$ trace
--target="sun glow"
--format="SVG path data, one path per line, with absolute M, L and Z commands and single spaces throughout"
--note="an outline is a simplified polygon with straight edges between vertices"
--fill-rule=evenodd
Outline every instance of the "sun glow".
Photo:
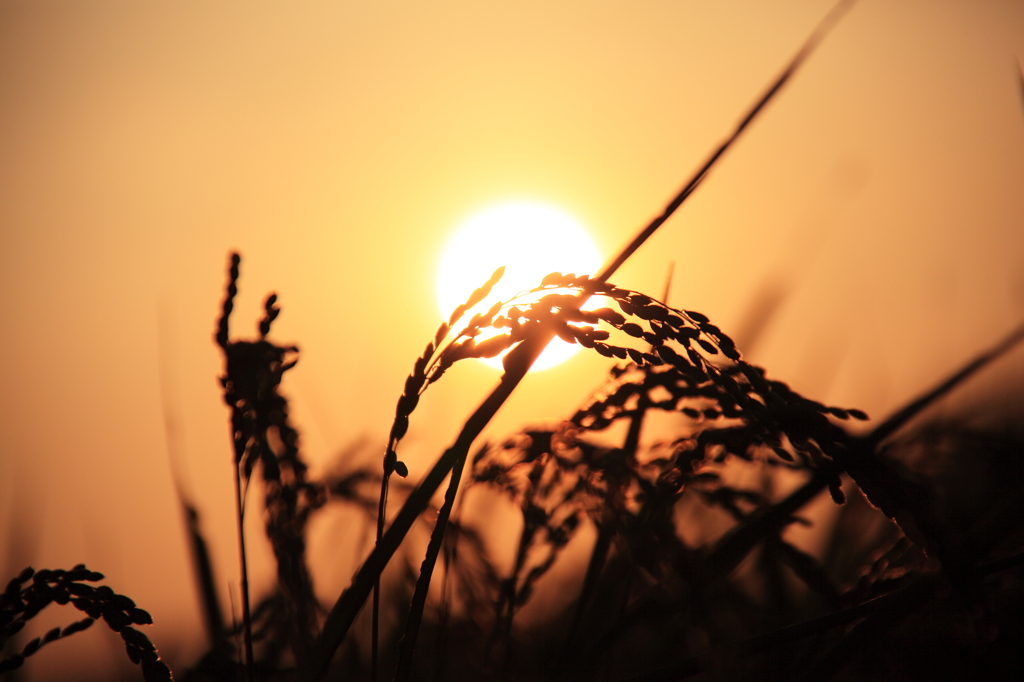
M 506 266 L 505 274 L 485 300 L 468 314 L 485 310 L 497 300 L 507 301 L 520 292 L 538 286 L 544 275 L 556 271 L 564 273 L 593 274 L 599 269 L 602 261 L 600 254 L 584 228 L 573 218 L 564 212 L 542 204 L 526 202 L 498 204 L 472 216 L 458 227 L 448 243 L 441 261 L 437 278 L 437 301 L 444 319 L 478 287 L 485 282 L 498 266 Z M 537 370 L 553 367 L 573 356 L 580 347 L 555 338 L 532 366 Z M 501 357 L 481 361 L 495 368 L 501 369 Z

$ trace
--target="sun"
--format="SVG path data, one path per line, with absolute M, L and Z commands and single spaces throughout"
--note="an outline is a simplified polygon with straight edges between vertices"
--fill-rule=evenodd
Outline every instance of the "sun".
M 485 310 L 497 300 L 507 301 L 519 292 L 533 288 L 550 272 L 593 274 L 600 268 L 602 260 L 600 253 L 583 226 L 569 214 L 547 205 L 531 202 L 515 202 L 495 205 L 473 215 L 456 228 L 445 249 L 438 269 L 436 294 L 441 315 L 445 318 L 478 287 L 485 282 L 496 268 L 505 265 L 505 273 L 488 298 L 470 313 Z M 555 338 L 532 366 L 536 370 L 547 369 L 563 362 L 575 354 L 580 347 Z M 480 360 L 491 367 L 501 369 L 501 357 Z

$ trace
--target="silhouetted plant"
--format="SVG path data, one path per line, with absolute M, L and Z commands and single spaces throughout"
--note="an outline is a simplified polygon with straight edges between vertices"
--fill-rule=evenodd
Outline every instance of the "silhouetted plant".
M 131 662 L 140 666 L 146 682 L 169 682 L 173 679 L 171 673 L 146 635 L 132 626 L 151 624 L 152 618 L 149 613 L 135 605 L 134 601 L 104 585 L 93 586 L 86 583 L 102 581 L 104 576 L 80 564 L 69 570 L 34 570 L 30 566 L 9 582 L 0 598 L 0 649 L 32 619 L 50 604 L 71 605 L 89 616 L 62 628 L 56 627 L 28 642 L 21 651 L 0 660 L 0 676 L 23 666 L 24 660 L 46 645 L 89 628 L 97 620 L 102 619 L 111 630 L 120 634 Z
M 646 295 L 611 285 L 607 279 L 685 200 L 822 37 L 823 27 L 672 201 L 617 257 L 593 277 L 551 273 L 534 289 L 461 322 L 459 318 L 485 297 L 501 274 L 500 269 L 441 325 L 407 377 L 385 448 L 377 508 L 375 548 L 318 629 L 315 619 L 299 618 L 302 633 L 291 646 L 300 679 L 319 679 L 372 591 L 370 677 L 378 678 L 380 576 L 446 477 L 450 481 L 420 568 L 398 652 L 396 680 L 409 679 L 436 560 L 445 557 L 445 600 L 457 600 L 468 585 L 448 584 L 465 560 L 457 539 L 445 543 L 470 446 L 526 373 L 545 343 L 556 335 L 616 361 L 607 386 L 555 429 L 526 431 L 498 447 L 482 447 L 473 460 L 471 482 L 502 491 L 518 506 L 523 521 L 511 573 L 503 578 L 491 567 L 494 613 L 489 635 L 479 628 L 478 643 L 505 641 L 504 674 L 509 672 L 514 617 L 585 521 L 598 532 L 577 603 L 563 620 L 569 624 L 548 668 L 556 676 L 592 675 L 615 643 L 656 627 L 651 646 L 665 646 L 676 637 L 704 643 L 703 664 L 681 649 L 644 674 L 684 677 L 704 669 L 747 675 L 758 658 L 731 660 L 735 650 L 769 657 L 780 673 L 822 674 L 842 663 L 866 636 L 863 624 L 845 635 L 834 630 L 866 615 L 880 629 L 899 621 L 893 610 L 929 599 L 942 566 L 924 558 L 938 536 L 925 491 L 883 455 L 886 439 L 932 400 L 985 363 L 975 363 L 954 380 L 861 437 L 841 428 L 848 418 L 867 419 L 860 410 L 826 406 L 804 397 L 743 359 L 732 340 L 700 313 L 670 307 Z M 259 342 L 227 342 L 227 320 L 237 288 L 237 255 L 233 261 L 218 340 L 227 355 L 226 401 L 232 406 L 239 488 L 248 481 L 255 462 L 261 460 L 270 496 L 291 488 L 304 504 L 280 505 L 281 520 L 267 529 L 291 540 L 274 546 L 277 558 L 303 570 L 279 573 L 284 597 L 316 613 L 301 544 L 305 521 L 322 503 L 324 487 L 306 481 L 284 400 L 276 390 L 294 348 L 275 346 L 265 339 L 277 311 L 274 297 L 268 299 Z M 845 474 L 916 543 L 911 553 L 894 548 L 857 588 L 837 583 L 826 566 L 782 536 L 808 502 L 827 488 L 836 504 L 845 503 Z M 469 418 L 457 439 L 409 494 L 389 527 L 385 524 L 391 474 L 407 475 L 397 449 L 424 391 L 460 359 L 492 357 L 506 351 L 502 381 Z M 797 472 L 805 482 L 780 501 L 763 491 L 726 484 L 718 474 L 730 460 Z M 692 547 L 681 541 L 675 521 L 680 500 L 687 494 L 729 519 L 723 535 L 709 547 Z M 670 411 L 681 419 L 676 437 L 653 448 L 638 438 L 646 414 Z M 752 600 L 730 576 L 749 557 L 760 570 L 764 605 Z M 798 609 L 786 584 L 795 578 L 817 599 Z M 625 440 L 617 445 L 599 441 L 617 423 L 627 424 Z M 889 570 L 893 551 L 912 558 L 897 575 Z M 458 537 L 470 542 L 472 526 L 460 521 Z M 438 627 L 455 627 L 443 604 Z M 277 473 L 283 461 L 293 474 L 288 483 Z M 796 616 L 817 615 L 801 624 L 787 625 Z M 494 668 L 484 648 L 480 669 Z M 282 443 L 275 451 L 271 443 L 275 427 Z
M 1024 563 L 1021 512 L 1012 484 L 1024 482 L 1020 439 L 981 434 L 944 424 L 913 428 L 927 408 L 1024 339 L 1024 328 L 865 434 L 846 427 L 866 414 L 808 399 L 744 359 L 733 340 L 705 316 L 608 282 L 618 268 L 675 212 L 800 65 L 849 3 L 841 2 L 740 122 L 657 217 L 595 275 L 550 273 L 535 287 L 469 317 L 503 275 L 501 267 L 440 325 L 406 377 L 378 468 L 361 467 L 315 480 L 309 476 L 280 386 L 299 349 L 267 339 L 280 310 L 272 293 L 265 301 L 256 340 L 231 339 L 229 332 L 242 259 L 231 254 L 226 292 L 214 339 L 224 353 L 223 397 L 230 410 L 243 609 L 242 623 L 226 633 L 212 585 L 216 584 L 192 503 L 185 504 L 214 649 L 186 678 L 196 680 L 321 680 L 336 662 L 339 677 L 379 679 L 393 663 L 394 678 L 678 680 L 704 673 L 710 679 L 827 679 L 843 670 L 849 680 L 898 676 L 900 654 L 871 654 L 879 647 L 902 647 L 915 674 L 931 672 L 923 631 L 947 650 L 943 661 L 961 677 L 992 677 L 1024 669 L 1019 646 L 1024 592 L 1009 571 Z M 147 680 L 170 680 L 170 672 L 135 624 L 150 623 L 150 615 L 108 588 L 83 584 L 103 578 L 79 565 L 70 571 L 24 571 L 1 596 L 0 647 L 49 602 L 72 603 L 90 618 L 51 631 L 0 662 L 0 674 L 14 669 L 42 646 L 85 628 L 100 616 L 119 634 Z M 555 336 L 612 360 L 605 384 L 568 417 L 525 429 L 494 445 L 476 440 Z M 459 361 L 502 355 L 504 374 L 418 484 L 410 484 L 398 450 L 425 391 Z M 377 542 L 332 607 L 317 601 L 306 549 L 309 520 L 333 502 L 353 503 Z M 244 530 L 246 497 L 253 484 L 264 493 L 264 528 L 277 562 L 277 583 L 250 608 Z M 525 624 L 526 611 L 584 528 L 595 535 L 576 593 L 548 605 L 544 618 Z M 488 555 L 487 528 L 458 505 L 468 494 L 501 501 L 518 516 L 511 565 L 503 570 Z M 955 490 L 917 465 L 956 456 L 958 473 L 975 472 L 988 457 L 1001 499 L 989 507 L 970 497 L 993 486 Z M 813 525 L 807 505 L 826 491 L 840 508 L 830 545 L 820 552 L 805 551 L 787 532 L 794 524 Z M 384 605 L 381 576 L 403 542 L 424 528 L 430 530 L 419 571 L 410 563 Z M 645 421 L 658 412 L 674 416 L 674 431 L 659 443 L 641 438 Z M 368 662 L 349 632 L 372 592 Z M 407 614 L 386 640 L 379 625 L 381 606 Z M 431 585 L 439 560 L 444 573 L 438 603 L 430 610 Z M 771 486 L 782 471 L 796 483 L 782 496 Z M 700 540 L 687 540 L 687 530 L 715 526 Z M 440 507 L 432 499 L 446 478 L 448 482 Z M 391 497 L 402 503 L 388 525 Z M 744 481 L 732 475 L 738 469 L 754 473 Z M 244 640 L 234 652 L 229 636 Z
M 238 510 L 239 538 L 243 570 L 243 609 L 247 666 L 252 662 L 251 633 L 243 533 L 245 499 L 252 473 L 257 464 L 261 465 L 265 499 L 266 533 L 276 556 L 284 617 L 281 622 L 287 623 L 292 652 L 300 660 L 313 644 L 316 632 L 316 601 L 305 557 L 305 526 L 312 511 L 322 506 L 327 499 L 323 485 L 306 480 L 307 466 L 299 455 L 298 434 L 289 422 L 287 401 L 278 391 L 283 374 L 298 362 L 288 357 L 299 350 L 294 346 L 280 347 L 265 339 L 280 311 L 273 293 L 265 300 L 264 316 L 259 323 L 259 339 L 255 341 L 229 340 L 229 325 L 239 274 L 240 256 L 232 254 L 228 288 L 215 338 L 225 355 L 226 375 L 221 379 L 226 404 L 231 407 Z

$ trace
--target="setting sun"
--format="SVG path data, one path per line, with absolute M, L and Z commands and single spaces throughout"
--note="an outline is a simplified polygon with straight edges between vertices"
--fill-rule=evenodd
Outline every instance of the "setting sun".
M 592 274 L 601 266 L 601 256 L 584 228 L 567 213 L 539 203 L 516 202 L 496 205 L 473 215 L 458 227 L 448 242 L 440 263 L 437 279 L 437 300 L 442 317 L 446 317 L 500 266 L 506 266 L 505 275 L 478 309 L 483 310 L 498 300 L 507 301 L 518 293 L 538 285 L 545 274 L 555 271 L 566 273 Z M 533 365 L 538 370 L 553 367 L 572 356 L 579 347 L 555 339 Z M 483 361 L 492 367 L 501 368 L 501 357 Z

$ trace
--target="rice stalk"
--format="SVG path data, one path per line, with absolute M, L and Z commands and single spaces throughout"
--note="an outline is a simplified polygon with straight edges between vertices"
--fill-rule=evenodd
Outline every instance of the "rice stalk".
M 383 464 L 376 530 L 376 542 L 380 544 L 384 531 L 389 481 L 393 472 L 404 478 L 408 475 L 407 465 L 397 459 L 397 446 L 407 431 L 410 417 L 427 387 L 438 380 L 455 362 L 472 357 L 492 357 L 511 345 L 503 340 L 486 342 L 478 346 L 473 338 L 488 325 L 495 312 L 475 315 L 463 330 L 442 349 L 442 344 L 448 338 L 451 328 L 471 309 L 486 297 L 504 273 L 504 267 L 499 267 L 485 283 L 471 294 L 468 300 L 453 311 L 448 321 L 440 325 L 433 340 L 428 343 L 423 353 L 415 363 L 413 373 L 407 377 L 404 391 L 396 407 L 396 415 L 391 428 Z M 376 681 L 378 677 L 380 580 L 378 575 L 373 593 L 371 636 L 371 680 Z M 446 523 L 450 506 L 442 510 Z
M 289 422 L 287 401 L 278 391 L 282 376 L 298 362 L 290 356 L 299 350 L 294 346 L 277 346 L 266 339 L 279 312 L 276 295 L 271 294 L 264 303 L 264 315 L 259 324 L 260 338 L 255 341 L 230 341 L 228 323 L 237 289 L 239 256 L 232 253 L 227 292 L 215 339 L 225 354 L 226 374 L 221 378 L 225 402 L 232 410 L 231 423 L 235 465 L 235 485 L 242 584 L 243 616 L 247 677 L 252 679 L 252 619 L 250 611 L 244 537 L 244 506 L 253 471 L 260 465 L 265 493 L 266 533 L 275 554 L 291 650 L 298 662 L 307 657 L 317 633 L 317 612 L 311 577 L 305 561 L 305 527 L 311 513 L 326 502 L 326 491 L 321 484 L 306 480 L 307 466 L 299 454 L 297 433 Z
M 94 586 L 87 584 L 103 580 L 104 576 L 79 564 L 69 570 L 35 570 L 29 567 L 9 581 L 0 598 L 0 649 L 32 619 L 50 604 L 70 605 L 89 616 L 62 628 L 56 627 L 27 643 L 21 651 L 0 660 L 0 676 L 20 668 L 26 659 L 39 651 L 42 647 L 86 629 L 101 618 L 111 630 L 119 634 L 124 642 L 127 654 L 133 663 L 140 666 L 146 682 L 173 682 L 173 676 L 148 636 L 131 626 L 152 624 L 152 618 L 148 612 L 136 606 L 135 602 L 126 596 L 118 594 L 106 585 Z
M 538 328 L 536 334 L 526 338 L 509 352 L 503 363 L 505 371 L 498 385 L 468 420 L 452 447 L 440 457 L 419 487 L 410 495 L 388 532 L 380 535 L 376 548 L 357 573 L 350 588 L 344 591 L 328 615 L 308 668 L 303 669 L 301 678 L 312 680 L 322 678 L 331 658 L 345 636 L 360 607 L 388 561 L 417 516 L 424 510 L 430 498 L 443 480 L 460 460 L 464 460 L 472 443 L 522 379 L 542 349 L 554 335 L 553 331 Z M 759 98 L 734 131 L 709 158 L 657 218 L 650 223 L 614 258 L 602 268 L 594 280 L 602 284 L 671 216 L 704 179 L 723 154 L 757 116 L 795 72 L 851 3 L 843 1 L 839 3 L 819 26 L 776 81 L 763 96 Z M 582 293 L 580 303 L 590 296 Z

